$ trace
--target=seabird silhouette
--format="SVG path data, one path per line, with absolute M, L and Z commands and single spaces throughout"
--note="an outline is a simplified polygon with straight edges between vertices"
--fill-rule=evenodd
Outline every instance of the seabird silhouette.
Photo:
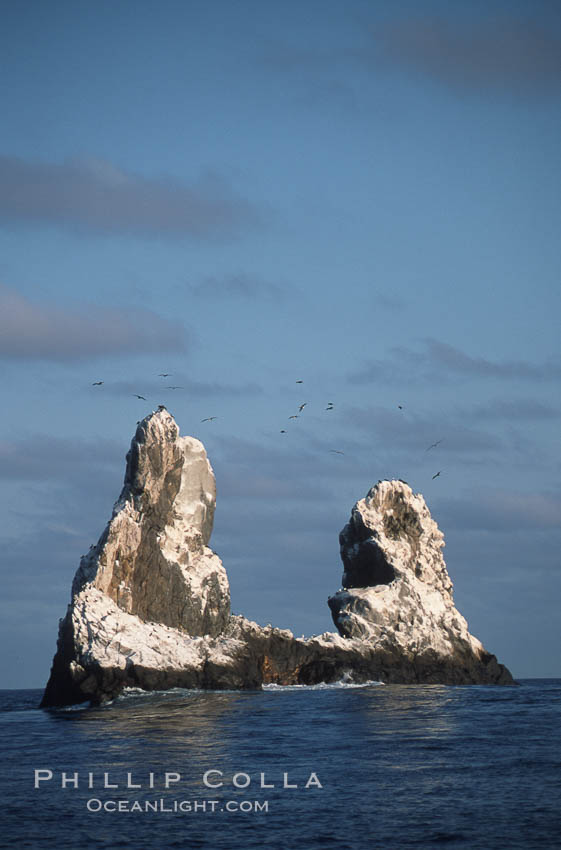
M 159 373 L 159 375 L 157 376 L 163 377 L 167 377 L 171 376 L 172 373 Z
M 344 454 L 344 452 L 337 450 L 332 450 L 328 450 L 333 453 Z
M 202 422 L 211 421 L 212 421 L 216 419 L 218 417 L 214 416 L 213 416 L 206 418 L 200 421 Z
M 166 386 L 167 389 L 174 390 L 178 389 L 182 389 L 185 387 L 179 386 Z
M 103 385 L 104 382 L 102 381 L 92 382 L 92 386 L 99 386 Z
M 426 450 L 427 451 L 438 446 L 443 440 L 441 439 L 437 441 L 429 446 Z
M 146 400 L 146 398 L 142 396 L 137 394 L 134 394 L 132 395 L 138 399 L 142 400 Z
M 298 415 L 292 415 L 287 418 L 291 419 L 294 419 L 299 418 Z
M 300 383 L 299 384 L 303 383 L 303 380 L 297 380 L 296 383 Z
M 436 473 L 436 474 L 432 476 L 432 480 L 440 476 L 440 475 L 443 470 L 441 470 Z
M 308 403 L 304 403 L 299 406 L 299 412 L 303 412 L 302 411 L 307 404 Z

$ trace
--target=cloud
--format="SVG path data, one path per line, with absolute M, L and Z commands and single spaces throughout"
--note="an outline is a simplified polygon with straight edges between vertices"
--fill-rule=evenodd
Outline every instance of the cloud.
M 406 418 L 400 411 L 377 406 L 367 408 L 351 408 L 347 415 L 347 421 L 372 437 L 376 437 L 385 447 L 386 452 L 399 450 L 403 451 L 422 452 L 421 459 L 425 459 L 428 448 L 437 440 L 441 440 L 438 449 L 438 456 L 443 454 L 448 457 L 474 453 L 478 455 L 483 452 L 501 451 L 504 447 L 503 440 L 491 433 L 478 429 L 467 427 L 451 415 L 447 417 L 440 413 L 436 419 L 416 414 L 409 414 Z
M 383 292 L 382 290 L 372 292 L 371 299 L 375 307 L 392 312 L 402 312 L 406 307 L 405 301 L 401 298 Z
M 217 382 L 208 382 L 192 380 L 179 373 L 173 373 L 167 378 L 148 380 L 141 378 L 137 380 L 112 382 L 105 383 L 100 391 L 115 396 L 120 396 L 139 393 L 146 396 L 147 401 L 153 400 L 155 404 L 165 401 L 169 403 L 187 398 L 192 399 L 253 397 L 263 394 L 263 389 L 259 384 L 252 382 L 230 385 Z
M 519 95 L 535 93 L 556 94 L 561 90 L 561 34 L 559 27 L 516 18 L 511 15 L 487 15 L 467 18 L 462 15 L 442 17 L 427 15 L 397 19 L 374 27 L 374 45 L 356 53 L 366 60 L 386 61 L 432 77 L 453 88 L 478 90 L 487 93 L 490 89 L 506 91 Z
M 527 421 L 552 421 L 560 418 L 561 414 L 560 410 L 534 399 L 528 399 L 502 400 L 496 399 L 479 404 L 470 409 L 463 411 L 462 415 L 478 420 L 497 421 L 505 420 L 514 422 Z
M 301 445 L 297 451 L 280 437 L 275 444 L 263 444 L 253 440 L 230 436 L 223 436 L 216 440 L 215 462 L 221 468 L 221 494 L 229 497 L 255 499 L 260 502 L 263 498 L 270 499 L 271 508 L 277 510 L 284 499 L 312 500 L 317 498 L 317 486 L 320 481 L 329 474 L 322 462 L 324 458 L 315 452 L 311 452 Z
M 127 355 L 154 352 L 184 351 L 187 346 L 185 330 L 179 323 L 167 320 L 148 310 L 133 309 L 121 310 L 85 305 L 78 308 L 72 308 L 37 303 L 6 287 L 0 286 L 0 359 L 13 360 L 27 360 L 40 359 L 52 361 L 63 361 L 94 358 L 118 354 Z
M 255 208 L 246 200 L 236 194 L 226 181 L 214 174 L 207 173 L 189 186 L 172 177 L 150 178 L 122 170 L 105 161 L 92 159 L 66 160 L 63 164 L 28 161 L 14 156 L 0 156 L 0 221 L 10 224 L 43 224 L 60 226 L 74 231 L 108 234 L 126 234 L 145 237 L 156 236 L 210 238 L 229 238 L 258 223 L 260 218 Z
M 221 277 L 209 276 L 199 283 L 190 287 L 191 292 L 196 296 L 211 299 L 222 299 L 227 298 L 252 300 L 256 298 L 263 298 L 274 301 L 280 301 L 284 295 L 284 290 L 279 286 L 262 279 L 257 276 L 246 273 L 237 273 Z
M 94 472 L 101 478 L 108 470 L 122 463 L 126 452 L 118 442 L 105 439 L 90 440 L 58 437 L 42 434 L 38 434 L 17 440 L 0 440 L 0 480 L 23 481 L 62 481 L 66 483 L 85 483 Z
M 431 78 L 456 91 L 476 91 L 483 94 L 507 93 L 521 98 L 534 95 L 555 96 L 561 91 L 561 30 L 557 13 L 550 17 L 540 11 L 540 19 L 523 18 L 507 12 L 500 14 L 482 13 L 466 4 L 466 8 L 456 12 L 440 14 L 428 11 L 412 14 L 400 12 L 393 16 L 379 16 L 360 22 L 361 32 L 345 44 L 302 47 L 295 44 L 274 42 L 269 44 L 260 61 L 271 69 L 286 73 L 296 72 L 330 80 L 335 72 L 340 75 L 358 66 L 379 76 L 382 71 L 401 69 Z M 346 82 L 337 81 L 342 88 Z
M 430 338 L 426 343 L 427 348 L 425 360 L 454 373 L 486 378 L 541 380 L 556 379 L 561 377 L 561 361 L 552 359 L 541 364 L 534 364 L 523 361 L 493 361 L 480 357 L 473 357 L 450 345 Z
M 467 491 L 463 497 L 448 496 L 444 504 L 438 506 L 437 513 L 442 527 L 474 532 L 484 531 L 512 535 L 534 531 L 561 530 L 561 494 L 553 492 L 533 492 L 480 487 L 475 490 Z
M 368 384 L 382 381 L 392 384 L 399 382 L 406 384 L 417 383 L 421 380 L 430 381 L 437 379 L 458 377 L 509 380 L 547 381 L 560 379 L 561 375 L 561 360 L 552 358 L 540 363 L 532 363 L 520 360 L 494 360 L 470 355 L 451 345 L 434 339 L 425 339 L 424 350 L 416 351 L 405 346 L 391 348 L 389 357 L 378 360 L 370 360 L 360 369 L 348 375 L 348 382 L 355 384 Z

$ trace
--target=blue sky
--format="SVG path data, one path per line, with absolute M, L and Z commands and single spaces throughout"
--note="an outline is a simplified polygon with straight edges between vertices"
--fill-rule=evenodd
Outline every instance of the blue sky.
M 559 645 L 561 502 L 559 447 L 561 355 L 559 343 L 560 259 L 561 14 L 557 3 L 222 2 L 13 3 L 5 12 L 1 36 L 3 133 L 0 151 L 0 363 L 5 403 L 0 421 L 2 687 L 38 687 L 45 683 L 78 558 L 101 533 L 122 484 L 125 457 L 137 420 L 164 402 L 183 432 L 203 439 L 217 476 L 218 500 L 213 543 L 228 569 L 234 611 L 309 635 L 332 627 L 325 598 L 340 587 L 338 535 L 354 504 L 379 478 L 401 477 L 423 493 L 447 540 L 445 553 L 459 607 L 474 633 L 518 676 L 561 676 Z M 158 373 L 171 372 L 172 391 Z M 299 420 L 287 420 L 306 401 Z

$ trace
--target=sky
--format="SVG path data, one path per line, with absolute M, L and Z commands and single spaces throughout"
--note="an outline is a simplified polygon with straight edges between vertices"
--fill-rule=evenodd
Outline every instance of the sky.
M 45 685 L 78 559 L 102 533 L 123 482 L 125 457 L 138 420 L 165 403 L 184 433 L 203 440 L 218 481 L 213 545 L 228 571 L 234 612 L 308 635 L 334 629 L 325 600 L 341 586 L 338 536 L 353 506 L 381 478 L 401 478 L 422 494 L 446 538 L 445 555 L 459 609 L 475 635 L 518 677 L 561 676 L 560 300 L 561 220 L 561 10 L 557 2 L 324 0 L 48 2 L 5 4 L 0 38 L 2 135 L 0 145 L 0 370 L 4 399 L 0 421 L 0 680 L 4 689 Z

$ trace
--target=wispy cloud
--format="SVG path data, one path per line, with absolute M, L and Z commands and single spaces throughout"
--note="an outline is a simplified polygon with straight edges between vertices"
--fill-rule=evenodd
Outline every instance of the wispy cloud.
M 470 378 L 533 381 L 531 382 L 555 380 L 561 378 L 561 360 L 553 358 L 537 363 L 521 360 L 494 360 L 469 354 L 449 344 L 433 339 L 426 339 L 420 352 L 405 346 L 392 348 L 387 358 L 367 361 L 362 368 L 348 375 L 349 382 L 355 384 L 366 384 L 382 381 L 392 383 L 401 382 L 405 384 L 416 383 L 420 380 L 431 381 L 448 377 L 461 376 Z
M 392 16 L 371 16 L 369 21 L 360 21 L 361 32 L 345 43 L 326 45 L 316 43 L 306 47 L 288 43 L 272 42 L 260 61 L 271 69 L 285 73 L 296 72 L 320 79 L 332 80 L 334 72 L 340 77 L 357 66 L 379 75 L 381 71 L 403 70 L 431 78 L 456 91 L 475 91 L 481 94 L 502 93 L 521 97 L 558 95 L 561 90 L 561 30 L 558 13 L 522 17 L 508 11 L 496 14 L 466 6 L 463 10 L 447 9 L 440 13 L 429 10 L 412 14 L 399 10 Z
M 438 455 L 455 457 L 467 454 L 498 451 L 504 448 L 503 440 L 495 435 L 481 429 L 466 426 L 460 419 L 453 415 L 433 417 L 409 414 L 407 419 L 397 410 L 392 410 L 379 406 L 372 406 L 367 408 L 355 407 L 349 410 L 346 420 L 360 430 L 374 437 L 385 446 L 387 451 L 416 452 L 424 459 L 429 446 L 439 440 Z
M 121 396 L 137 392 L 146 396 L 147 400 L 155 402 L 177 400 L 187 397 L 201 399 L 217 397 L 222 398 L 232 398 L 254 396 L 263 394 L 263 389 L 258 383 L 248 382 L 241 384 L 227 384 L 209 381 L 198 381 L 184 377 L 181 373 L 175 372 L 167 378 L 148 378 L 139 376 L 136 380 L 108 382 L 104 384 L 102 392 L 117 396 Z
M 263 298 L 274 301 L 282 300 L 285 291 L 277 284 L 272 283 L 257 276 L 247 273 L 238 273 L 220 277 L 212 276 L 205 277 L 201 282 L 190 286 L 190 290 L 194 296 L 211 299 L 245 299 L 252 300 L 256 298 Z
M 540 380 L 555 379 L 561 377 L 561 361 L 552 359 L 542 363 L 536 364 L 527 361 L 513 360 L 495 361 L 481 357 L 475 357 L 465 353 L 449 344 L 430 339 L 426 343 L 425 362 L 432 363 L 454 373 L 485 378 Z
M 438 510 L 443 527 L 474 531 L 504 532 L 512 535 L 519 531 L 554 529 L 561 529 L 561 494 L 552 492 L 540 492 L 509 490 L 480 486 L 477 490 L 469 491 L 460 497 L 449 496 Z
M 51 361 L 63 361 L 96 358 L 108 355 L 125 355 L 161 352 L 184 351 L 187 346 L 187 335 L 182 325 L 165 319 L 150 311 L 137 309 L 121 310 L 85 305 L 78 307 L 65 307 L 33 301 L 6 287 L 0 286 L 0 359 L 13 360 L 26 360 L 41 359 Z
M 496 399 L 475 405 L 471 408 L 462 409 L 462 417 L 478 420 L 493 421 L 527 422 L 552 421 L 561 418 L 561 411 L 557 408 L 534 399 L 515 399 L 510 400 Z
M 174 177 L 147 177 L 120 169 L 108 162 L 94 159 L 67 160 L 63 164 L 26 160 L 12 156 L 0 156 L 0 220 L 10 224 L 38 224 L 55 225 L 76 231 L 110 234 L 128 234 L 138 236 L 157 236 L 211 238 L 232 237 L 259 223 L 260 216 L 252 204 L 237 194 L 224 179 L 208 172 L 190 185 Z
M 45 434 L 39 434 L 16 440 L 0 440 L 0 480 L 23 481 L 59 481 L 85 484 L 90 479 L 93 472 L 103 468 L 107 475 L 107 469 L 123 463 L 125 448 L 117 442 L 105 439 L 89 440 L 74 438 L 53 437 Z
M 391 312 L 403 312 L 406 308 L 406 304 L 403 299 L 392 294 L 389 294 L 380 290 L 371 292 L 371 299 L 374 307 Z
M 382 60 L 426 74 L 453 88 L 472 89 L 487 92 L 491 89 L 507 91 L 519 95 L 535 93 L 556 95 L 561 89 L 561 31 L 558 24 L 548 27 L 546 23 L 520 19 L 511 14 L 494 15 L 480 14 L 438 16 L 427 14 L 404 18 L 398 18 L 373 28 L 373 46 L 361 52 L 365 60 Z

